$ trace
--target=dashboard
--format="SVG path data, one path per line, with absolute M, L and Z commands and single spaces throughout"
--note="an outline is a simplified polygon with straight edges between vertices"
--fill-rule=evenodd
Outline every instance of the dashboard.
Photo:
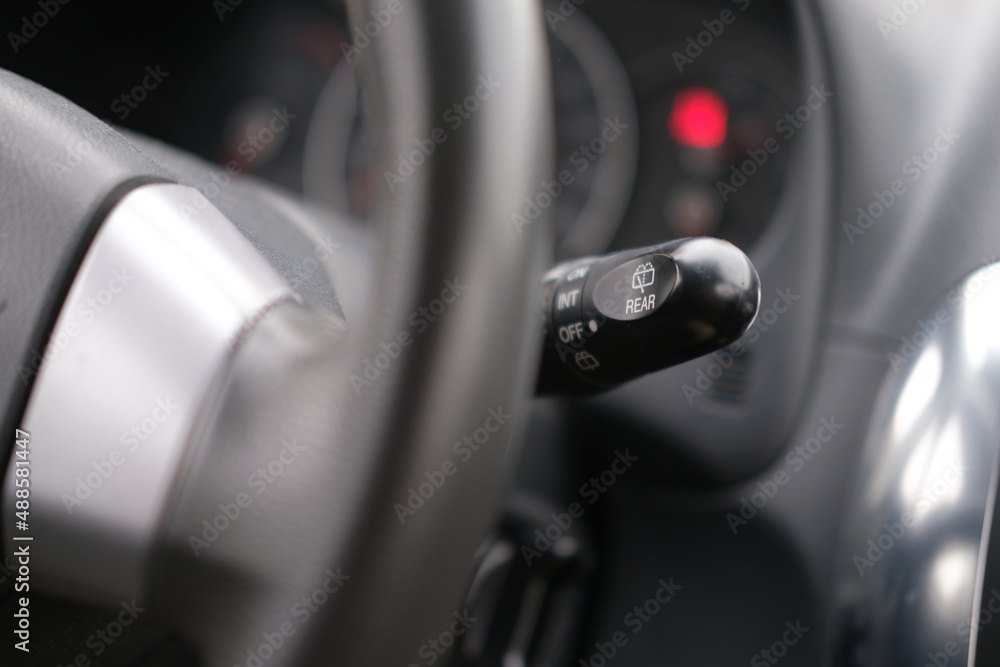
M 595 2 L 580 5 L 551 3 L 546 11 L 550 40 L 559 188 L 539 184 L 539 195 L 511 214 L 513 221 L 528 221 L 551 206 L 555 217 L 558 259 L 653 243 L 671 237 L 717 235 L 747 248 L 763 233 L 780 197 L 798 122 L 785 116 L 796 107 L 798 81 L 787 33 L 788 18 L 773 6 L 760 11 L 749 2 L 721 3 L 715 18 L 700 23 L 692 17 L 706 15 L 704 4 Z M 292 134 L 243 167 L 344 213 L 365 219 L 378 180 L 390 180 L 390 173 L 373 175 L 370 165 L 371 142 L 362 119 L 363 94 L 357 90 L 351 59 L 365 35 L 349 36 L 343 16 L 332 10 L 318 23 L 315 14 L 274 9 L 248 19 L 194 91 L 200 111 L 170 138 L 191 150 L 215 149 L 205 156 L 225 164 L 238 140 L 266 121 L 272 105 L 291 99 L 302 118 Z M 440 122 L 445 131 L 461 131 L 461 113 L 475 112 L 478 100 L 466 110 L 442 109 Z M 400 169 L 420 155 L 400 156 Z
M 892 416 L 883 388 L 909 377 L 913 331 L 933 339 L 919 353 L 930 359 L 953 331 L 926 308 L 952 295 L 972 272 L 997 261 L 997 139 L 993 115 L 1000 7 L 994 0 L 941 3 L 878 0 L 545 0 L 556 149 L 553 174 L 508 212 L 513 230 L 550 211 L 556 226 L 556 261 L 705 234 L 727 239 L 749 254 L 761 277 L 761 313 L 744 338 L 731 346 L 591 398 L 533 400 L 525 429 L 525 453 L 495 535 L 483 546 L 467 600 L 473 615 L 497 620 L 470 631 L 453 656 L 464 667 L 511 664 L 503 652 L 516 639 L 527 664 L 644 664 L 666 657 L 679 664 L 789 664 L 859 665 L 940 662 L 953 658 L 954 626 L 918 633 L 913 618 L 942 619 L 967 613 L 961 585 L 986 592 L 955 551 L 936 553 L 934 539 L 895 549 L 899 513 L 926 482 L 930 447 L 976 443 L 996 427 L 952 437 L 927 406 L 933 392 L 995 425 L 994 395 L 965 377 L 908 396 L 905 419 Z M 395 186 L 505 84 L 482 72 L 481 87 L 437 112 L 440 133 L 419 138 L 379 174 L 371 164 L 375 139 L 366 126 L 366 91 L 358 88 L 354 57 L 393 20 L 383 13 L 352 32 L 340 0 L 181 0 L 140 3 L 65 3 L 37 35 L 9 38 L 0 65 L 58 92 L 111 124 L 199 155 L 220 175 L 244 173 L 370 231 L 377 190 Z M 109 622 L 97 611 L 70 607 L 65 624 L 69 644 Z M 982 506 L 978 498 L 962 513 L 931 517 L 979 533 Z M 886 446 L 883 430 L 913 424 L 915 455 Z M 108 648 L 108 664 L 126 664 L 145 649 Z M 168 641 L 153 625 L 127 639 L 137 645 Z M 975 350 L 995 327 L 976 322 L 965 344 Z M 1 7 L 5 25 L 22 26 L 25 5 Z M 886 516 L 871 514 L 873 498 L 892 499 Z M 855 566 L 860 555 L 882 563 L 866 575 Z M 203 195 L 237 198 L 238 187 L 215 195 L 205 180 Z M 84 146 L 66 146 L 66 163 L 79 159 Z M 992 624 L 994 649 L 1000 645 L 1000 624 Z M 615 637 L 630 631 L 628 651 Z M 982 476 L 990 463 L 970 467 Z
M 714 234 L 747 249 L 763 235 L 780 199 L 800 123 L 793 114 L 801 103 L 790 18 L 784 5 L 746 0 L 677 3 L 592 0 L 547 4 L 557 144 L 558 195 L 539 184 L 538 196 L 510 215 L 525 220 L 551 205 L 558 234 L 557 260 L 676 238 Z M 108 121 L 156 137 L 222 165 L 235 161 L 243 173 L 252 173 L 351 216 L 365 219 L 377 184 L 370 166 L 371 140 L 362 121 L 363 94 L 357 89 L 351 60 L 367 35 L 350 35 L 341 4 L 334 2 L 258 2 L 220 8 L 191 2 L 170 6 L 152 3 L 148 19 L 116 6 L 108 20 L 96 21 L 93 14 L 78 16 L 87 29 L 73 32 L 55 22 L 42 38 L 52 43 L 24 49 L 11 64 Z M 130 93 L 150 65 L 166 73 L 156 87 L 132 101 Z M 107 76 L 84 85 L 78 70 L 99 61 Z M 271 135 L 266 128 L 276 109 L 288 110 L 287 127 Z M 461 115 L 443 108 L 440 126 L 447 131 L 460 131 Z M 146 34 L 165 37 L 139 40 L 134 25 L 145 22 L 167 28 Z M 60 51 L 68 55 L 57 69 L 48 66 Z M 184 32 L 185 40 L 164 39 L 176 31 Z

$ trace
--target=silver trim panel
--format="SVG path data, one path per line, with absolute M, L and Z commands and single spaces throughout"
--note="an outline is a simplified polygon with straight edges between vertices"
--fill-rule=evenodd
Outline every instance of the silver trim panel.
M 970 664 L 975 653 L 976 625 L 996 489 L 997 460 L 1000 443 L 1000 285 L 1000 263 L 975 271 L 929 311 L 891 351 L 889 375 L 880 391 L 869 428 L 865 452 L 841 532 L 836 613 L 839 628 L 834 653 L 844 665 L 922 665 L 935 656 L 954 665 Z
M 29 400 L 22 427 L 31 437 L 29 532 L 15 531 L 13 465 L 4 480 L 6 534 L 32 534 L 32 583 L 97 604 L 117 605 L 123 600 L 142 599 L 145 569 L 187 449 L 206 411 L 211 410 L 236 345 L 276 303 L 295 298 L 289 287 L 228 220 L 191 187 L 159 184 L 134 189 L 111 211 L 91 245 L 62 308 Z

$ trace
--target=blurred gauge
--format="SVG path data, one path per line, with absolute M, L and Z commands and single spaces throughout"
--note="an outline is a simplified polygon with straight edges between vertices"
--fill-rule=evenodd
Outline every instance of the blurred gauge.
M 793 94 L 795 77 L 757 52 L 737 44 L 718 45 L 714 59 L 704 57 L 697 68 L 680 75 L 670 57 L 670 46 L 635 61 L 629 70 L 644 83 L 638 87 L 640 120 L 643 136 L 638 174 L 628 217 L 613 245 L 618 249 L 656 242 L 665 237 L 720 236 L 747 250 L 762 234 L 772 219 L 783 191 L 797 128 L 787 122 L 789 96 Z
M 557 259 L 603 252 L 608 248 L 627 209 L 635 179 L 640 131 L 635 110 L 633 93 L 628 83 L 628 75 L 613 48 L 601 32 L 580 10 L 550 31 L 557 138 L 556 173 L 569 169 L 575 179 L 556 207 Z M 597 158 L 591 162 L 586 156 L 587 150 Z
M 232 164 L 242 172 L 262 177 L 294 190 L 302 190 L 301 157 L 316 100 L 343 55 L 339 46 L 345 39 L 340 16 L 333 11 L 295 6 L 263 6 L 243 13 L 227 25 L 226 36 L 206 54 L 179 112 L 175 113 L 169 139 L 174 143 L 221 165 Z
M 558 258 L 601 252 L 608 247 L 627 208 L 634 180 L 638 150 L 639 132 L 633 97 L 625 70 L 601 32 L 579 10 L 549 33 L 556 121 L 556 174 L 568 172 L 564 189 L 552 198 Z M 342 62 L 330 78 L 313 111 L 303 158 L 303 188 L 306 195 L 337 209 L 365 219 L 369 213 L 375 184 L 370 166 L 370 143 L 359 113 L 355 77 L 348 63 Z M 539 183 L 539 196 L 548 197 Z
M 667 192 L 664 203 L 664 217 L 672 236 L 683 237 L 713 235 L 718 228 L 723 214 L 723 205 L 716 193 L 705 181 L 695 180 L 685 180 L 674 184 Z
M 558 259 L 659 242 L 670 237 L 717 234 L 747 249 L 765 230 L 781 198 L 795 131 L 780 125 L 796 95 L 796 79 L 784 61 L 746 42 L 720 40 L 694 64 L 679 72 L 671 55 L 680 42 L 663 43 L 637 56 L 629 44 L 619 43 L 621 53 L 632 53 L 627 72 L 614 48 L 581 9 L 550 27 L 549 38 L 555 111 L 556 155 L 554 177 L 564 184 L 554 190 L 539 183 L 535 203 L 510 213 L 530 218 L 528 206 L 547 208 L 554 214 Z M 348 32 L 338 11 L 269 6 L 245 13 L 202 66 L 200 79 L 188 92 L 185 112 L 177 113 L 173 142 L 217 162 L 272 180 L 355 217 L 367 219 L 378 182 L 372 175 L 370 141 L 359 112 L 355 75 L 342 50 Z M 747 23 L 748 35 L 758 29 Z
M 787 106 L 771 91 L 750 79 L 728 75 L 717 75 L 674 83 L 647 101 L 642 108 L 643 127 L 647 129 L 644 146 L 648 153 L 648 168 L 636 189 L 635 205 L 641 210 L 658 212 L 663 230 L 669 236 L 717 235 L 745 248 L 758 237 L 770 220 L 782 192 L 790 150 L 786 144 L 788 133 L 779 131 L 781 121 L 788 111 Z

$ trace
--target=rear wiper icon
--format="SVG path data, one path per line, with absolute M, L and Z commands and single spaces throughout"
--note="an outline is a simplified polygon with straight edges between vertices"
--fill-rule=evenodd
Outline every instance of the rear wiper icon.
M 651 263 L 647 263 L 638 265 L 632 278 L 632 289 L 639 289 L 644 295 L 644 288 L 653 285 L 655 274 L 655 270 Z

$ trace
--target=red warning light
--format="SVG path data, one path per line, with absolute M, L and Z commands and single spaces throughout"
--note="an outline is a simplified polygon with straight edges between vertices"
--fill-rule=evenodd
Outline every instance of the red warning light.
M 728 119 L 728 108 L 721 96 L 713 90 L 695 87 L 684 90 L 675 97 L 673 107 L 667 120 L 667 127 L 670 134 L 678 143 L 687 146 L 704 149 L 714 149 L 720 147 L 726 138 Z

